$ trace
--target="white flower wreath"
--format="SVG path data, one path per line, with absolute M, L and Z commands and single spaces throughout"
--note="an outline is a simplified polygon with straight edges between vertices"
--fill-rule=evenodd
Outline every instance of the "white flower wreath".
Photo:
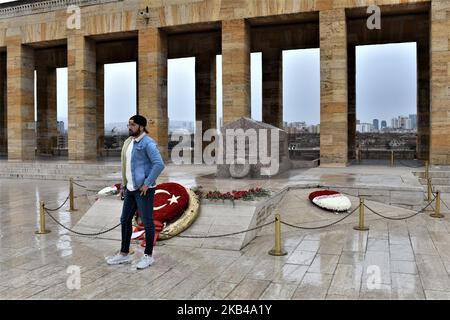
M 351 203 L 348 197 L 338 193 L 339 194 L 325 195 L 316 197 L 312 200 L 314 204 L 315 204 L 320 207 L 331 211 L 339 212 L 343 212 L 349 210 L 351 206 Z

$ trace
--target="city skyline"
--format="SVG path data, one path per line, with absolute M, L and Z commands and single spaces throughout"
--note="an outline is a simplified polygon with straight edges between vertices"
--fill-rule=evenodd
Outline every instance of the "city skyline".
M 388 121 L 397 114 L 410 114 L 416 112 L 416 48 L 415 43 L 362 46 L 356 48 L 357 65 L 356 84 L 356 116 L 365 122 L 371 122 L 375 117 Z M 320 49 L 303 49 L 283 51 L 283 120 L 288 122 L 303 121 L 312 125 L 320 123 Z M 132 63 L 105 64 L 105 123 L 125 121 L 136 112 L 136 64 Z M 195 121 L 195 57 L 168 60 L 168 117 L 176 120 L 186 120 Z M 262 88 L 261 53 L 251 53 L 251 118 L 262 121 Z M 57 89 L 58 121 L 67 117 L 67 68 L 57 69 Z M 217 123 L 222 116 L 221 67 L 221 56 L 217 56 Z

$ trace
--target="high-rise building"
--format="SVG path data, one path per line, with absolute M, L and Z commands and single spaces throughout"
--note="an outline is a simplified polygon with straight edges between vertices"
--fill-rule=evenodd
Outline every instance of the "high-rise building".
M 407 130 L 412 130 L 412 122 L 410 118 L 405 118 L 405 123 L 404 128 Z
M 307 130 L 309 133 L 313 133 L 316 134 L 320 133 L 320 126 L 319 124 L 317 125 L 312 125 L 308 126 Z
M 411 121 L 411 129 L 415 129 L 413 130 L 417 129 L 417 115 L 415 114 L 411 114 L 410 113 L 409 118 Z
M 406 130 L 411 130 L 412 128 L 411 119 L 409 117 L 399 116 L 398 119 L 399 128 Z
M 360 124 L 360 120 L 356 120 L 356 123 L 357 125 Z
M 399 118 L 392 118 L 391 123 L 391 128 L 396 129 L 398 129 L 400 127 L 399 124 Z
M 387 127 L 387 122 L 384 120 L 382 120 L 381 123 L 381 129 L 383 129 Z
M 379 130 L 379 120 L 377 119 L 373 119 L 373 129 L 375 130 Z
M 361 133 L 368 133 L 373 132 L 373 124 L 369 123 L 361 123 L 356 125 L 356 131 L 360 132 Z

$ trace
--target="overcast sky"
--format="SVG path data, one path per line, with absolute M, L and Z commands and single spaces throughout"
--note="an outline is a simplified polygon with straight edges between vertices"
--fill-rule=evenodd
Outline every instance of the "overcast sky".
M 416 112 L 417 81 L 416 70 L 416 43 L 395 44 L 366 46 L 357 47 L 356 57 L 357 69 L 357 118 L 364 122 L 372 122 L 373 119 L 386 120 L 390 123 L 390 119 L 399 115 L 408 115 Z M 309 124 L 320 123 L 320 54 L 319 49 L 285 51 L 283 55 L 283 89 L 284 121 L 305 121 Z M 136 104 L 135 62 L 105 65 L 105 123 L 126 121 L 135 112 Z M 195 121 L 195 58 L 169 59 L 168 66 L 168 113 L 169 119 Z M 252 119 L 261 120 L 261 53 L 253 53 L 251 59 L 251 89 Z M 58 69 L 58 118 L 67 118 L 67 69 Z M 217 93 L 218 117 L 222 114 L 221 99 L 221 56 L 217 56 Z

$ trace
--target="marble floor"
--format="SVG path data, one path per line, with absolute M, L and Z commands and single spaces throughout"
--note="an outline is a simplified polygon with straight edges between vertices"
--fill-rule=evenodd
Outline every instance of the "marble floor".
M 57 207 L 67 197 L 68 182 L 57 181 L 0 179 L 0 299 L 450 299 L 450 211 L 443 205 L 444 219 L 434 219 L 425 212 L 407 220 L 398 221 L 382 219 L 366 214 L 370 230 L 363 232 L 353 230 L 357 217 L 328 228 L 308 231 L 282 226 L 284 248 L 289 254 L 277 258 L 266 253 L 273 247 L 273 226 L 264 227 L 257 237 L 241 251 L 233 251 L 196 248 L 159 242 L 155 248 L 155 264 L 146 270 L 139 271 L 134 267 L 142 251 L 134 244 L 135 258 L 132 264 L 117 266 L 107 266 L 104 259 L 120 248 L 117 239 L 102 238 L 92 239 L 97 245 L 86 245 L 86 238 L 72 234 L 50 221 L 46 225 L 52 232 L 46 235 L 33 234 L 38 226 L 39 201 L 44 198 L 48 207 Z M 323 223 L 300 204 L 301 190 L 289 192 L 281 210 L 283 219 L 292 223 Z M 76 189 L 76 212 L 67 212 L 67 204 L 54 214 L 64 225 L 74 226 L 88 209 L 94 198 L 83 194 L 84 190 Z M 403 216 L 413 212 L 373 202 L 369 204 L 386 215 Z M 185 180 L 191 186 L 196 180 L 180 174 L 172 177 Z M 448 204 L 450 199 L 444 197 Z

